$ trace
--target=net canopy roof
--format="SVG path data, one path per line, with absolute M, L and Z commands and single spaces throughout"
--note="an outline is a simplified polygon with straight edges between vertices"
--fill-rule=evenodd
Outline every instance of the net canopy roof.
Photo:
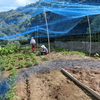
M 0 34 L 0 39 L 2 39 L 7 40 L 5 39 L 12 40 L 19 40 L 21 39 L 20 36 L 28 35 L 31 33 L 33 33 L 33 36 L 36 37 L 47 37 L 47 33 L 46 35 L 47 30 L 47 26 L 48 24 L 48 30 L 50 38 L 52 37 L 63 36 L 65 35 L 75 27 L 85 16 L 98 15 L 100 14 L 100 1 L 98 0 L 41 0 L 35 3 L 36 4 L 31 4 L 24 7 L 20 7 L 15 10 L 12 10 L 12 12 L 15 12 L 19 14 L 23 14 L 23 16 L 21 17 L 19 17 L 15 20 L 11 20 L 6 22 L 8 23 L 2 23 L 0 27 L 0 31 L 4 31 L 5 29 L 9 29 L 10 27 L 10 31 L 15 31 L 18 33 L 16 34 L 10 34 L 10 32 L 7 36 L 1 35 Z M 37 32 L 38 30 L 39 34 L 35 35 L 36 30 Z M 24 26 L 26 22 L 27 22 L 26 27 L 25 26 L 23 28 L 23 24 Z M 28 22 L 31 18 L 31 23 L 28 23 Z M 21 27 L 16 27 L 18 25 Z M 31 37 L 27 37 L 25 38 L 29 38 Z M 33 22 L 32 20 L 33 18 Z M 47 24 L 46 23 L 47 20 Z M 38 17 L 39 16 L 41 17 Z

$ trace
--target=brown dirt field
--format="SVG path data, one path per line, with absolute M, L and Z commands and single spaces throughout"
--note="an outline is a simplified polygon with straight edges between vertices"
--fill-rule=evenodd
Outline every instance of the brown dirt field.
M 95 91 L 99 93 L 100 95 L 100 71 L 96 69 L 83 69 L 77 68 L 79 69 L 75 68 L 77 69 L 70 69 L 68 70 L 74 77 L 87 86 L 91 88 Z
M 64 76 L 61 72 L 61 70 L 51 70 L 43 72 L 33 75 L 29 76 L 31 77 L 25 78 L 25 79 L 18 82 L 16 86 L 17 86 L 16 93 L 17 96 L 20 96 L 20 99 L 21 100 L 98 100 L 95 98 L 90 94 L 83 89 L 82 89 L 78 86 L 72 81 L 67 77 Z M 97 69 L 92 69 L 78 68 L 76 65 L 76 68 L 66 68 L 68 71 L 69 72 L 75 77 L 86 85 L 88 86 L 97 92 L 100 93 L 100 71 Z M 96 60 L 96 59 L 88 57 L 83 58 L 78 55 L 65 56 L 59 55 L 55 55 L 55 52 L 52 52 L 49 56 L 49 54 L 45 56 L 53 60 L 64 59 L 91 59 Z M 38 59 L 42 62 L 40 57 L 38 57 Z M 13 99 L 15 100 L 19 100 L 19 99 Z
M 21 97 L 20 100 L 97 100 L 97 99 L 92 97 L 91 94 L 89 97 L 89 95 L 86 91 L 81 89 L 76 85 L 71 80 L 67 78 L 58 70 L 53 70 L 55 71 L 50 71 L 39 74 L 32 76 L 31 77 L 26 79 L 22 82 L 19 82 L 17 85 L 16 95 L 20 96 Z M 18 99 L 13 99 L 16 100 Z

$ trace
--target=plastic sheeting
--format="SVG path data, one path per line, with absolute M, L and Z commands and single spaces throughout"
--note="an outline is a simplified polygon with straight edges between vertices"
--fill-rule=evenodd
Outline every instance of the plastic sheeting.
M 71 41 L 67 42 L 55 41 L 55 46 L 58 47 L 65 48 L 69 50 L 70 50 L 74 51 L 72 50 L 78 51 L 90 53 L 100 53 L 100 43 L 98 42 L 91 42 L 91 44 L 90 46 L 90 42 L 86 42 L 82 41 L 84 42 Z

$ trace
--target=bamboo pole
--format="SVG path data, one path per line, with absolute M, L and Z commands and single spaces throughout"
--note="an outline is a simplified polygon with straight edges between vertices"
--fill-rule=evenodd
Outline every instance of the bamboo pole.
M 62 67 L 61 71 L 73 81 L 77 83 L 79 85 L 85 89 L 89 92 L 95 97 L 99 100 L 100 100 L 100 94 L 96 92 L 92 89 L 85 85 L 79 81 L 68 72 L 64 69 Z
M 50 41 L 48 28 L 48 24 L 46 14 L 45 7 L 44 10 L 44 14 L 46 25 L 47 30 L 48 42 L 48 48 L 50 54 Z

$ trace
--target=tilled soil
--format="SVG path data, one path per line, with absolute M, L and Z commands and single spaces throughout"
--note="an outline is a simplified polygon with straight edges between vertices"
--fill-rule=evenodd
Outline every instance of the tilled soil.
M 86 85 L 91 88 L 95 91 L 99 93 L 100 93 L 100 62 L 99 58 L 98 60 L 93 58 L 87 57 L 83 58 L 79 56 L 76 55 L 72 56 L 56 56 L 58 55 L 53 56 L 53 53 L 51 57 L 51 55 L 47 55 L 46 57 L 49 57 L 53 60 L 41 62 L 40 64 L 27 68 L 24 69 L 18 73 L 18 77 L 17 82 L 18 82 L 17 86 L 16 95 L 20 96 L 21 97 L 20 100 L 97 100 L 97 99 L 83 89 L 82 89 L 76 85 L 76 84 L 66 77 L 61 73 L 61 68 L 65 68 L 67 70 L 75 77 Z M 13 99 L 16 100 L 18 99 Z
M 52 71 L 42 72 L 42 73 L 32 76 L 31 76 L 28 78 L 24 80 L 19 82 L 17 85 L 16 95 L 20 96 L 21 97 L 20 100 L 98 100 L 84 90 L 81 89 L 74 83 L 69 79 L 62 74 L 59 70 L 54 70 Z M 18 99 L 13 99 L 16 100 Z
M 84 84 L 92 89 L 100 94 L 100 71 L 97 69 L 91 69 L 87 68 L 85 69 L 81 68 L 77 68 L 73 69 L 71 68 L 67 70 L 78 80 Z
M 79 87 L 73 82 L 68 78 L 64 76 L 61 72 L 61 68 L 64 68 L 69 71 L 72 75 L 85 84 L 97 92 L 100 93 L 100 60 L 89 57 L 84 57 L 84 58 L 78 55 L 57 55 L 54 53 L 49 54 L 51 55 L 46 55 L 45 57 L 52 59 L 48 61 L 42 61 L 40 64 L 32 66 L 28 68 L 25 68 L 19 71 L 17 75 L 17 82 L 16 87 L 17 85 L 16 94 L 16 95 L 20 96 L 20 99 L 21 100 L 97 100 L 97 99 L 83 89 L 82 89 Z M 40 57 L 36 57 L 40 60 L 42 59 Z M 15 100 L 19 100 L 19 99 L 13 99 Z

